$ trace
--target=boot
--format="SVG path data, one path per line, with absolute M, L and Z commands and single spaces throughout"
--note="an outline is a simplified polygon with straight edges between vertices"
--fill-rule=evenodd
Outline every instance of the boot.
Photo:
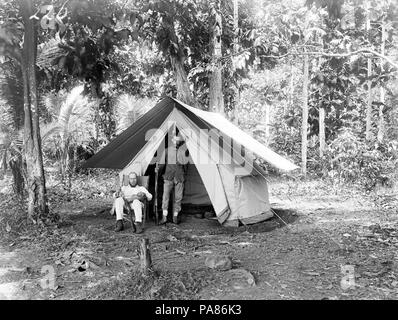
M 173 216 L 173 223 L 175 224 L 179 224 L 180 222 L 180 217 L 179 213 L 174 213 Z
M 123 222 L 122 220 L 117 220 L 116 225 L 115 231 L 118 232 L 122 231 L 124 229 Z
M 163 215 L 161 221 L 160 219 L 159 225 L 162 225 L 167 223 L 167 216 Z
M 134 222 L 132 222 L 132 232 L 135 233 L 136 233 L 136 226 Z
M 142 223 L 143 222 L 137 222 L 135 223 L 136 233 L 138 234 L 142 233 L 144 230 Z

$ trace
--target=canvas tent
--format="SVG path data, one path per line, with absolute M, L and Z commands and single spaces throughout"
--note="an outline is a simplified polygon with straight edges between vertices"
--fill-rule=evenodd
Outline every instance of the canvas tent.
M 188 149 L 187 156 L 188 171 L 186 175 L 183 202 L 198 205 L 212 205 L 216 214 L 218 221 L 225 226 L 236 226 L 241 222 L 246 225 L 266 220 L 272 216 L 269 200 L 267 182 L 264 171 L 253 160 L 255 154 L 274 166 L 285 171 L 295 170 L 297 166 L 274 152 L 231 123 L 221 115 L 191 107 L 174 98 L 166 97 L 157 104 L 128 128 L 92 157 L 85 162 L 84 167 L 94 167 L 120 169 L 120 177 L 133 171 L 140 175 L 145 175 L 149 165 L 162 160 L 168 137 L 177 130 L 185 141 L 184 148 Z

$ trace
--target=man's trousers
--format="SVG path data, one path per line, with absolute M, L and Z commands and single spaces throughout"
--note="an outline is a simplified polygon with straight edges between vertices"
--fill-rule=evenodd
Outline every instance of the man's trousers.
M 168 210 L 168 206 L 169 202 L 170 194 L 172 191 L 174 187 L 175 189 L 174 206 L 174 212 L 180 212 L 181 210 L 181 203 L 183 196 L 184 182 L 182 181 L 178 181 L 175 179 L 172 181 L 168 180 L 164 180 L 164 186 L 162 202 L 162 210 Z
M 134 202 L 129 203 L 131 209 L 134 210 L 135 220 L 137 222 L 142 222 L 142 213 L 143 203 L 137 199 L 136 199 L 132 201 Z M 116 219 L 118 220 L 122 220 L 123 218 L 123 211 L 125 204 L 125 200 L 121 197 L 117 197 L 119 198 L 116 198 L 114 203 L 116 214 Z

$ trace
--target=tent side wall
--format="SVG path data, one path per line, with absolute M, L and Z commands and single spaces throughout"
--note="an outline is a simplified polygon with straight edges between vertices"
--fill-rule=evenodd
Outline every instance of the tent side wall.
M 206 157 L 207 161 L 211 162 L 215 154 L 219 152 L 218 145 L 207 144 L 213 137 L 202 132 L 198 133 L 199 128 L 187 116 L 178 110 L 174 110 L 176 115 L 177 125 L 181 128 L 196 128 L 191 132 L 193 136 L 184 136 L 189 150 L 198 156 L 193 159 L 203 180 L 207 190 L 211 190 L 210 193 L 218 192 L 218 197 L 225 197 L 228 204 L 228 210 L 222 215 L 218 214 L 219 222 L 225 225 L 238 225 L 240 221 L 248 224 L 266 220 L 273 216 L 269 202 L 268 186 L 265 177 L 252 166 L 243 168 L 234 162 L 227 164 L 217 163 L 215 167 L 218 174 L 214 174 L 213 166 L 201 164 L 202 156 Z M 215 180 L 220 180 L 222 185 L 214 185 Z M 249 159 L 243 156 L 245 163 L 251 163 Z M 180 130 L 183 136 L 188 131 Z M 252 175 L 253 171 L 256 171 L 257 175 Z M 202 149 L 205 145 L 209 148 Z M 200 167 L 204 167 L 201 171 Z M 214 196 L 212 198 L 214 204 Z
M 268 185 L 266 179 L 261 175 L 256 175 L 238 176 L 234 174 L 234 169 L 233 169 L 226 165 L 218 165 L 223 182 L 225 193 L 227 197 L 231 212 L 229 217 L 224 223 L 225 226 L 238 226 L 240 220 L 244 224 L 251 224 L 267 220 L 273 216 L 270 205 L 269 200 Z

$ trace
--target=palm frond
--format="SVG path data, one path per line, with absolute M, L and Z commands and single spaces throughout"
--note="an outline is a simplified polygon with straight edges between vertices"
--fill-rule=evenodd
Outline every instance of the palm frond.
M 87 143 L 94 132 L 94 124 L 92 120 L 92 114 L 93 106 L 96 102 L 83 95 L 83 85 L 79 85 L 68 92 L 64 91 L 48 94 L 44 100 L 47 108 L 54 116 L 54 121 L 47 124 L 42 124 L 42 138 L 46 148 L 68 149 L 73 144 Z
M 117 100 L 115 107 L 116 121 L 116 133 L 118 134 L 124 130 L 136 121 L 153 106 L 156 102 L 152 99 L 146 98 L 137 98 L 131 95 L 127 94 L 122 94 Z

